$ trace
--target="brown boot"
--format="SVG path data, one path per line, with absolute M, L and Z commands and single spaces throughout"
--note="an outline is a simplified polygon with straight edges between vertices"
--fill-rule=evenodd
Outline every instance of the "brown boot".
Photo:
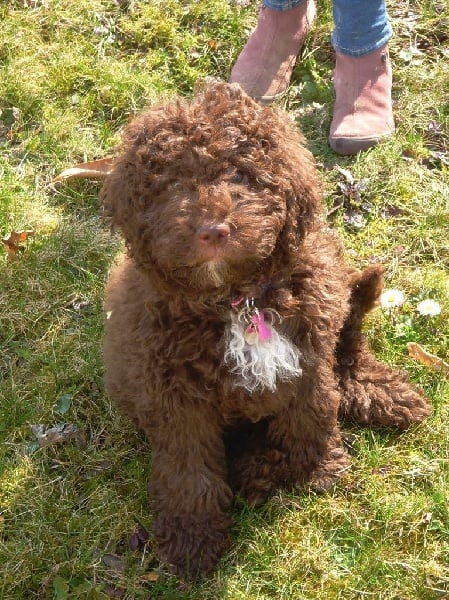
M 256 28 L 250 37 L 235 64 L 231 73 L 230 82 L 238 82 L 249 95 L 263 103 L 269 103 L 283 95 L 287 89 L 296 59 L 316 14 L 314 0 L 306 0 L 294 8 L 283 11 L 278 11 L 262 6 L 260 10 Z
M 353 57 L 336 52 L 336 65 L 334 75 L 334 84 L 336 97 L 334 107 L 333 118 L 330 129 L 329 144 L 334 151 L 340 154 L 354 154 L 375 145 L 383 139 L 391 136 L 394 131 L 391 94 L 392 74 L 387 45 L 369 54 L 359 57 Z

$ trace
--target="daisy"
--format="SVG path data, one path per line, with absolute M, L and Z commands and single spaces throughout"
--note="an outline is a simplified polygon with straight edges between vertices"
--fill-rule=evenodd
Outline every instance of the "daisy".
M 441 305 L 433 299 L 427 299 L 420 302 L 417 306 L 417 312 L 424 316 L 429 316 L 433 317 L 441 313 Z
M 400 306 L 404 303 L 405 299 L 404 293 L 400 290 L 396 289 L 385 289 L 381 295 L 380 300 L 381 307 L 385 310 L 388 310 Z

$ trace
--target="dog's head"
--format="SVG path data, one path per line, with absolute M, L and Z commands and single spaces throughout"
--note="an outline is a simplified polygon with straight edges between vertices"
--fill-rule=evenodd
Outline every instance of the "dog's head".
M 152 109 L 137 118 L 125 129 L 121 151 L 101 191 L 106 213 L 123 233 L 130 253 L 138 265 L 162 285 L 181 287 L 188 293 L 239 286 L 239 278 L 271 277 L 273 273 L 288 272 L 303 237 L 314 225 L 314 220 L 321 211 L 320 185 L 310 152 L 305 149 L 303 139 L 285 114 L 272 108 L 261 106 L 247 96 L 238 85 L 213 82 L 191 102 L 179 98 Z

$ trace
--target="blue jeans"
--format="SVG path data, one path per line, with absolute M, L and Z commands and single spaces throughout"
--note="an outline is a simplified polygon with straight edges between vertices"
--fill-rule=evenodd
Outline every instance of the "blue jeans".
M 385 0 L 333 0 L 333 8 L 334 28 L 331 38 L 332 45 L 337 52 L 355 57 L 368 54 L 382 47 L 393 36 L 386 9 Z M 297 6 L 305 0 L 263 0 L 263 4 L 269 8 L 276 10 L 287 10 Z

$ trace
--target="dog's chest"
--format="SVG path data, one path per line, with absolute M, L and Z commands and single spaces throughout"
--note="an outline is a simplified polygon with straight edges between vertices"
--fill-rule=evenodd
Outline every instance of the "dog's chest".
M 165 374 L 172 373 L 173 377 L 182 376 L 202 397 L 207 391 L 217 399 L 236 396 L 248 398 L 245 402 L 264 404 L 260 396 L 273 395 L 278 389 L 279 385 L 293 382 L 301 377 L 302 356 L 300 351 L 288 336 L 278 314 L 274 310 L 256 308 L 254 298 L 252 302 L 243 302 L 236 307 L 231 304 L 220 306 L 220 310 L 205 310 L 195 313 L 186 305 L 160 304 L 152 306 L 151 344 L 152 354 L 149 359 L 154 371 L 161 369 Z

